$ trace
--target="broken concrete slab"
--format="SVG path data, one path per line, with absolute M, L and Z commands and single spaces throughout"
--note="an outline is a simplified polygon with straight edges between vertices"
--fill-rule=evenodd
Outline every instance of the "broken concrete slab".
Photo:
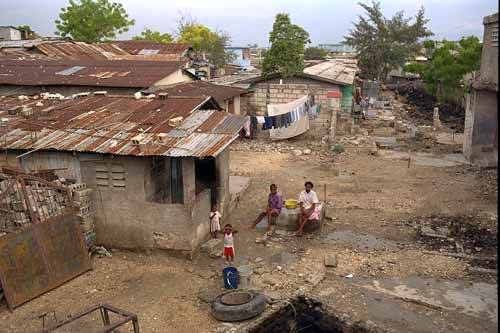
M 356 248 L 360 250 L 370 250 L 392 248 L 396 248 L 398 244 L 397 242 L 381 238 L 368 234 L 362 234 L 356 233 L 350 230 L 344 230 L 342 231 L 338 231 L 325 235 L 324 238 L 326 241 L 330 241 L 338 243 L 346 244 L 350 244 Z
M 376 144 L 378 148 L 386 149 L 390 149 L 397 148 L 404 146 L 404 144 L 397 142 L 397 138 L 389 136 L 385 137 L 379 136 L 372 136 L 371 138 Z
M 374 280 L 361 284 L 366 289 L 382 293 L 410 302 L 425 306 L 433 309 L 455 311 L 468 315 L 488 320 L 496 324 L 498 323 L 498 302 L 497 285 L 480 282 L 474 283 L 451 281 L 441 281 L 433 279 L 424 279 L 414 276 L 403 280 L 397 279 Z

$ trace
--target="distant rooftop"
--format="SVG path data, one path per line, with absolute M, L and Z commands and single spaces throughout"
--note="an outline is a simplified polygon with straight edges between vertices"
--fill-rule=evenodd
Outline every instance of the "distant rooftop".
M 352 53 L 356 52 L 354 48 L 346 44 L 342 43 L 338 43 L 334 44 L 319 44 L 318 47 L 329 52 L 348 53 Z

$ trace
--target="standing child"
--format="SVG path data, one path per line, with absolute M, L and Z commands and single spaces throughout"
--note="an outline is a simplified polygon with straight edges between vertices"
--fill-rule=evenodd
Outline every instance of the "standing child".
M 217 210 L 217 206 L 213 204 L 210 214 L 210 232 L 212 233 L 213 237 L 213 238 L 217 238 L 217 234 L 220 230 L 221 229 L 220 225 L 220 221 L 221 215 Z
M 226 224 L 223 231 L 224 237 L 223 242 L 224 240 L 224 253 L 223 251 L 227 263 L 232 263 L 235 255 L 234 244 L 233 234 L 235 234 L 239 231 L 233 229 L 231 224 Z

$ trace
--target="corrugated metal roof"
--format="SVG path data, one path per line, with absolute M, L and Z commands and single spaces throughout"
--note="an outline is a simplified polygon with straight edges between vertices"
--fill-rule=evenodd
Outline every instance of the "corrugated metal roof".
M 35 48 L 45 55 L 57 59 L 86 60 L 106 60 L 114 57 L 130 55 L 127 52 L 112 44 L 103 43 L 91 44 L 80 42 L 66 42 L 48 42 L 38 43 L 34 45 Z
M 357 62 L 355 59 L 335 59 L 327 61 L 305 68 L 304 71 L 305 74 L 311 75 L 345 84 L 353 84 L 355 75 L 358 71 Z
M 83 60 L 75 61 L 71 60 L 59 61 L 31 60 L 2 60 L 0 63 L 0 84 L 37 86 L 40 85 L 66 85 L 143 88 L 148 87 L 166 77 L 185 66 L 183 62 L 174 61 L 170 62 L 154 61 L 108 60 Z M 80 66 L 85 68 L 73 74 L 69 75 L 57 75 L 57 73 L 72 68 L 70 67 Z
M 20 101 L 14 97 L 0 98 L 0 118 L 7 119 L 7 126 L 0 127 L 0 149 L 75 151 L 138 156 L 215 156 L 237 138 L 246 118 L 219 111 L 202 109 L 214 105 L 213 99 L 206 97 L 169 97 L 165 99 L 153 98 L 144 98 L 137 100 L 130 97 L 108 97 L 100 96 L 61 101 L 34 99 Z M 9 109 L 30 107 L 33 114 L 27 119 L 20 114 L 9 114 Z M 182 122 L 175 128 L 169 124 L 170 118 L 183 117 Z M 134 144 L 132 138 L 139 136 L 140 145 Z
M 177 43 L 173 43 L 165 44 L 152 41 L 144 40 L 124 40 L 122 41 L 111 41 L 112 44 L 116 45 L 130 54 L 139 55 L 144 55 L 153 51 L 155 55 L 161 55 L 174 54 L 181 57 L 188 51 L 193 48 L 188 44 Z
M 167 86 L 162 86 L 152 87 L 146 90 L 148 92 L 154 92 L 155 94 L 164 92 L 170 95 L 179 96 L 211 96 L 215 98 L 220 105 L 223 105 L 226 100 L 236 96 L 239 96 L 247 92 L 247 90 L 239 88 L 214 84 L 209 82 L 198 80 L 198 81 L 179 83 Z

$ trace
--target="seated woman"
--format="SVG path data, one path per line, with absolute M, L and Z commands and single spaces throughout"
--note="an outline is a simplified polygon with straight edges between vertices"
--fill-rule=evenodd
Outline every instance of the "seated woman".
M 303 235 L 303 229 L 306 223 L 311 220 L 319 220 L 320 214 L 320 207 L 318 197 L 316 193 L 312 189 L 314 186 L 312 182 L 308 181 L 304 184 L 305 188 L 300 194 L 299 199 L 300 210 L 299 217 L 299 228 L 296 234 L 299 237 Z
M 277 186 L 274 184 L 270 184 L 270 192 L 268 196 L 268 204 L 265 211 L 261 212 L 257 218 L 249 228 L 253 228 L 265 217 L 267 217 L 268 224 L 267 231 L 269 235 L 272 231 L 272 226 L 276 224 L 276 218 L 280 215 L 283 204 L 283 200 L 281 195 L 277 191 Z

